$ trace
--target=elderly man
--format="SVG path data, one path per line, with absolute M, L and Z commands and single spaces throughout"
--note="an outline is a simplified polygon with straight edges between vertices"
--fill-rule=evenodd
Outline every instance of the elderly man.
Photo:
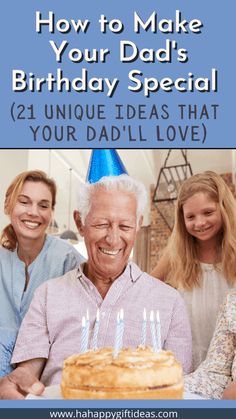
M 104 177 L 96 183 L 81 185 L 79 193 L 79 208 L 74 213 L 74 218 L 79 231 L 84 238 L 88 254 L 88 261 L 62 277 L 50 280 L 37 289 L 29 310 L 21 327 L 12 360 L 17 366 L 14 372 L 2 380 L 0 388 L 0 397 L 22 398 L 24 394 L 30 391 L 38 395 L 43 389 L 42 383 L 46 386 L 59 383 L 64 358 L 80 351 L 81 320 L 88 310 L 90 318 L 90 325 L 94 327 L 97 309 L 100 311 L 100 325 L 98 339 L 98 347 L 113 346 L 117 312 L 123 307 L 125 315 L 125 328 L 123 340 L 123 346 L 135 347 L 141 343 L 141 336 L 143 309 L 152 310 L 159 310 L 161 321 L 161 332 L 163 348 L 172 350 L 177 358 L 182 364 L 185 372 L 189 372 L 191 363 L 191 333 L 183 301 L 177 291 L 160 281 L 142 272 L 129 258 L 137 232 L 141 226 L 143 208 L 145 201 L 145 191 L 143 185 L 127 175 Z M 148 329 L 147 344 L 152 345 L 151 334 Z M 90 345 L 94 331 L 90 330 Z

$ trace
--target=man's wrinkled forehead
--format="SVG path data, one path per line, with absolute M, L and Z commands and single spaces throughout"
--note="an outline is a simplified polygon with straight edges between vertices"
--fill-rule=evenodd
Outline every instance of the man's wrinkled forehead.
M 136 223 L 137 201 L 135 195 L 124 190 L 114 189 L 110 190 L 100 187 L 98 187 L 91 192 L 90 199 L 90 208 L 88 214 L 89 218 L 106 217 L 113 217 L 119 209 L 119 214 L 120 218 L 126 219 L 131 221 L 133 219 Z

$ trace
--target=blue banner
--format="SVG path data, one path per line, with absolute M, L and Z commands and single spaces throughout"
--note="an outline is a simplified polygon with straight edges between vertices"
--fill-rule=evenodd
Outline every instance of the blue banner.
M 231 408 L 227 409 L 217 409 L 215 408 L 194 410 L 189 408 L 184 409 L 182 408 L 135 408 L 122 408 L 118 409 L 112 408 L 104 408 L 100 409 L 88 408 L 85 409 L 78 406 L 77 408 L 63 408 L 59 409 L 51 408 L 43 408 L 39 409 L 25 408 L 20 409 L 16 412 L 14 408 L 8 409 L 1 409 L 0 413 L 2 413 L 4 419 L 14 419 L 18 418 L 31 419 L 32 415 L 36 419 L 64 418 L 103 419 L 140 419 L 138 418 L 147 419 L 198 419 L 200 414 L 202 419 L 207 419 L 212 416 L 215 419 L 221 419 L 223 414 L 226 419 L 235 419 L 235 410 Z

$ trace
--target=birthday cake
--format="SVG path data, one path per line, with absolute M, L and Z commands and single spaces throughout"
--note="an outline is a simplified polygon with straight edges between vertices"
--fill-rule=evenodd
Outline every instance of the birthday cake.
M 141 346 L 134 350 L 130 349 L 121 349 L 117 357 L 114 357 L 113 348 L 105 348 L 94 351 L 91 350 L 85 353 L 78 355 L 72 355 L 64 361 L 61 385 L 61 390 L 62 394 L 65 399 L 181 399 L 183 395 L 183 375 L 181 365 L 176 361 L 172 352 L 168 351 L 153 352 L 151 348 Z

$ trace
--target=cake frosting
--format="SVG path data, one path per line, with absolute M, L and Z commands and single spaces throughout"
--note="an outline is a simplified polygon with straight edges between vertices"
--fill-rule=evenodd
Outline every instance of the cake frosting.
M 181 399 L 183 394 L 183 374 L 181 365 L 176 361 L 172 352 L 168 351 L 162 351 L 155 353 L 151 348 L 143 347 L 139 347 L 134 350 L 129 348 L 121 350 L 116 358 L 113 357 L 113 348 L 104 348 L 94 351 L 89 351 L 83 354 L 71 356 L 64 361 L 61 385 L 62 396 L 67 399 Z

